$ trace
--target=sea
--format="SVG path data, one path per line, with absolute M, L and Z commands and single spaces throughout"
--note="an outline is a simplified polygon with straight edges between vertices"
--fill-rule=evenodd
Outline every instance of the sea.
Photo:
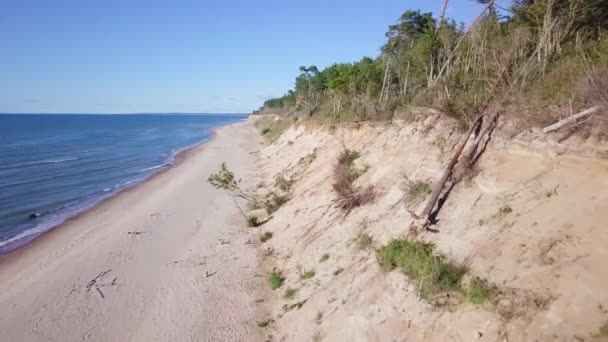
M 73 216 L 126 189 L 132 187 L 173 164 L 178 153 L 211 139 L 213 128 L 243 120 L 248 116 L 236 114 L 117 114 L 113 115 L 89 114 L 0 114 L 0 256 L 24 245 Z

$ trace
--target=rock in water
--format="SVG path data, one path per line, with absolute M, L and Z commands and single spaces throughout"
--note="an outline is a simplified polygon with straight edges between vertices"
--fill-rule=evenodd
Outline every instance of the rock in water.
M 37 212 L 36 213 L 32 213 L 28 216 L 30 220 L 31 219 L 35 219 L 41 216 L 41 214 Z

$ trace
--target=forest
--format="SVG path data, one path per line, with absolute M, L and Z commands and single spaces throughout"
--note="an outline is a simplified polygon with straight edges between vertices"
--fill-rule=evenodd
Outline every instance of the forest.
M 596 105 L 608 108 L 608 6 L 608 0 L 515 0 L 509 8 L 501 7 L 492 0 L 477 0 L 483 7 L 476 19 L 466 27 L 445 16 L 448 0 L 444 0 L 443 13 L 436 15 L 415 10 L 406 10 L 395 23 L 388 27 L 379 55 L 375 57 L 364 57 L 353 63 L 336 63 L 321 70 L 314 65 L 301 67 L 293 88 L 280 97 L 267 100 L 256 113 L 274 113 L 288 116 L 313 118 L 335 122 L 371 120 L 388 120 L 413 107 L 427 107 L 440 111 L 456 119 L 466 128 L 483 112 L 500 109 L 509 116 L 513 124 L 523 128 L 551 123 L 555 118 Z

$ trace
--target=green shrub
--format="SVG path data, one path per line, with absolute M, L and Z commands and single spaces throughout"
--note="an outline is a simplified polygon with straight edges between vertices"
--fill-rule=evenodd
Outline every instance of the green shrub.
M 467 273 L 468 269 L 466 266 L 457 264 L 449 260 L 444 256 L 435 253 L 435 248 L 433 244 L 403 239 L 396 239 L 391 241 L 377 251 L 377 260 L 382 270 L 386 271 L 390 271 L 396 268 L 400 269 L 413 281 L 418 282 L 418 287 L 422 296 L 427 298 L 437 293 L 451 291 L 460 290 L 462 277 Z
M 269 283 L 272 290 L 275 290 L 281 287 L 285 279 L 280 271 L 274 271 L 269 274 Z

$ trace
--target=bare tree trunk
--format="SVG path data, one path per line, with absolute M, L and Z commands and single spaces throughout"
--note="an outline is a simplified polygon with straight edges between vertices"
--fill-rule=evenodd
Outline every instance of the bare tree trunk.
M 434 85 L 435 81 L 439 79 L 443 74 L 460 46 L 466 35 L 476 26 L 483 16 L 484 13 L 493 5 L 495 0 L 490 0 L 486 7 L 482 11 L 475 20 L 471 26 L 460 38 L 455 47 L 452 51 L 448 56 L 448 57 L 441 68 L 437 76 L 429 87 L 430 88 Z
M 383 99 L 385 96 L 385 92 L 387 93 L 386 96 L 387 98 L 388 96 L 387 84 L 388 80 L 388 75 L 390 63 L 390 56 L 388 56 L 386 65 L 385 72 L 384 76 L 383 83 L 380 96 L 380 103 L 383 103 Z
M 439 26 L 440 28 L 444 20 L 448 3 L 449 0 L 444 0 L 439 22 Z
M 552 131 L 557 130 L 564 126 L 574 122 L 579 119 L 586 116 L 591 114 L 599 110 L 600 109 L 599 105 L 594 107 L 590 108 L 583 111 L 579 113 L 573 115 L 565 119 L 558 121 L 558 122 L 544 128 L 542 129 L 543 133 L 547 133 Z
M 481 122 L 483 115 L 479 115 L 469 129 L 461 139 L 461 140 L 455 149 L 455 151 L 442 176 L 438 182 L 435 185 L 432 192 L 427 204 L 419 217 L 424 218 L 428 220 L 429 216 L 437 201 L 443 189 L 445 184 L 448 180 L 456 163 L 457 163 L 462 152 L 471 135 Z

